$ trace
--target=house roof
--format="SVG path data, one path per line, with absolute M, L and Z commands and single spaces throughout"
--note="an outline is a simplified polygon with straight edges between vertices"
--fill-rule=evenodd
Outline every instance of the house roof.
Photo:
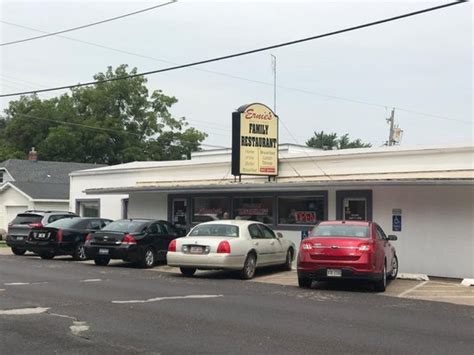
M 10 159 L 0 163 L 0 169 L 4 168 L 14 180 L 7 182 L 20 190 L 33 199 L 46 199 L 65 200 L 69 199 L 69 174 L 75 171 L 100 167 L 105 165 L 65 162 L 41 161 L 34 161 L 14 159 Z

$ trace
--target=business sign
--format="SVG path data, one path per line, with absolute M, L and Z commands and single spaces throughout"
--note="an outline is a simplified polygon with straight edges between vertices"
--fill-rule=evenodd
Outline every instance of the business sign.
M 296 211 L 295 213 L 295 217 L 296 223 L 316 223 L 316 213 L 313 211 Z
M 278 117 L 270 108 L 263 104 L 257 103 L 241 106 L 237 111 L 232 113 L 232 173 L 234 176 L 247 175 L 255 175 L 274 176 L 278 175 Z

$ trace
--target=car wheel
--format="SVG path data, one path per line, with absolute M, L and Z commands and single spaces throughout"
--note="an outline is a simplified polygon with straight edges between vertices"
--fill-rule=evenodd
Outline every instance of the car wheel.
M 298 284 L 300 288 L 310 288 L 312 284 L 312 279 L 305 277 L 298 277 Z
M 195 274 L 196 270 L 196 268 L 182 267 L 181 266 L 180 270 L 183 275 L 187 277 L 191 277 Z
M 12 247 L 11 249 L 13 253 L 13 254 L 18 255 L 24 255 L 26 253 L 26 249 L 19 248 L 15 247 Z
M 387 274 L 386 265 L 384 264 L 383 272 L 382 277 L 380 280 L 376 281 L 375 286 L 375 290 L 378 292 L 383 292 L 386 290 L 387 278 Z
M 388 278 L 391 280 L 396 279 L 396 278 L 398 274 L 398 259 L 396 255 L 394 255 L 392 259 L 392 269 L 390 274 Z
M 150 247 L 146 249 L 145 250 L 139 264 L 141 268 L 150 268 L 154 266 L 155 262 L 156 259 L 154 250 Z
M 95 264 L 101 266 L 107 266 L 110 261 L 110 258 L 106 257 L 99 257 L 94 259 Z
M 291 249 L 290 248 L 287 252 L 285 264 L 284 263 L 283 269 L 287 271 L 291 271 L 292 270 L 293 254 L 293 250 Z
M 253 253 L 249 253 L 251 254 L 248 254 L 246 259 L 244 263 L 244 266 L 241 272 L 241 278 L 246 280 L 251 279 L 255 275 L 256 265 L 256 255 Z
M 87 258 L 85 253 L 84 242 L 79 242 L 75 245 L 73 257 L 75 261 L 83 261 Z
M 42 259 L 53 259 L 55 255 L 54 253 L 50 252 L 42 252 L 44 253 L 40 253 L 39 255 L 41 258 Z

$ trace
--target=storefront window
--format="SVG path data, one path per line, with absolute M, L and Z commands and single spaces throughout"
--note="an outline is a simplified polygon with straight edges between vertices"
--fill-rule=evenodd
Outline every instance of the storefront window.
M 234 198 L 233 203 L 233 210 L 235 219 L 241 219 L 259 221 L 268 224 L 273 224 L 273 197 L 251 197 L 249 198 Z
M 324 197 L 319 196 L 306 197 L 303 196 L 299 197 L 278 197 L 278 224 L 282 224 L 311 225 L 325 219 L 325 204 Z
M 218 198 L 199 197 L 193 199 L 193 212 L 192 223 L 199 223 L 211 221 L 213 220 L 228 219 L 230 218 L 229 209 L 229 199 L 224 197 Z
M 79 200 L 81 201 L 76 201 L 76 212 L 82 217 L 99 217 L 100 215 L 100 204 L 99 200 Z

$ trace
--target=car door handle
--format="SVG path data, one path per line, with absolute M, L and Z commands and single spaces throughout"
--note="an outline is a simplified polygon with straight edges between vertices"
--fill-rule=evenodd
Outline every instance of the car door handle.
M 258 246 L 260 244 L 257 242 L 253 242 L 255 243 L 253 244 Z

